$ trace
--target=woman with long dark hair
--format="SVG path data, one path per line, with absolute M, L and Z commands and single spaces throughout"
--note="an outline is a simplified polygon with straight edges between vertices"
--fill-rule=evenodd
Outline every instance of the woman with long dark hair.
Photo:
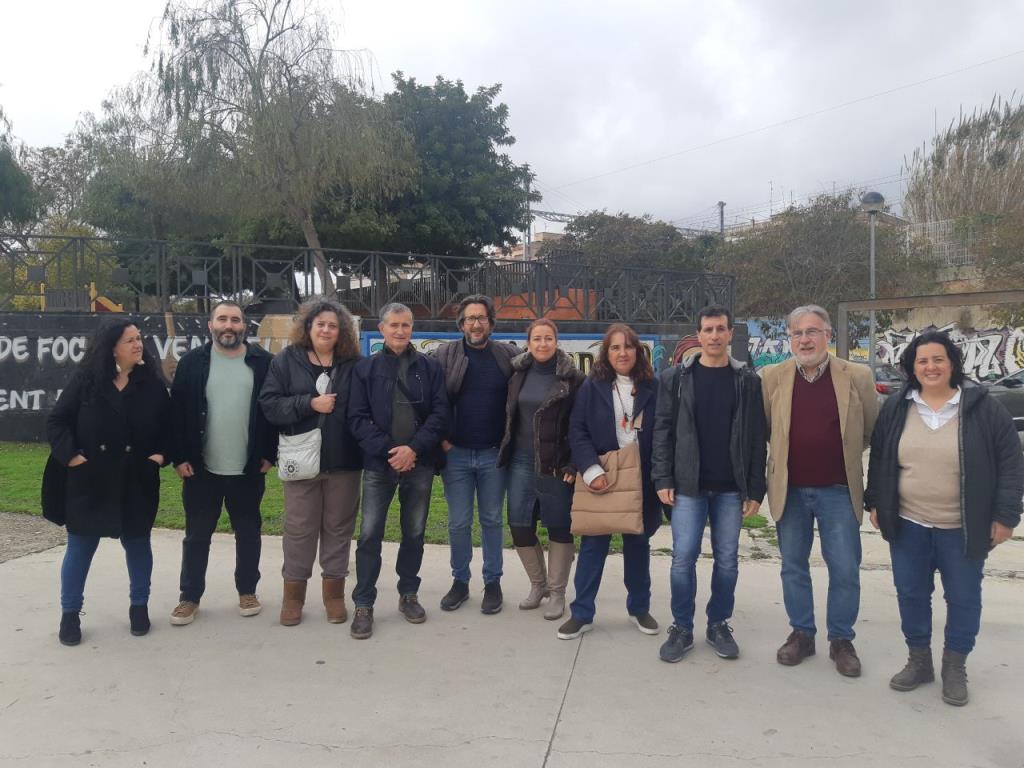
M 543 617 L 552 621 L 563 616 L 565 607 L 565 591 L 575 553 L 570 517 L 575 469 L 572 464 L 569 442 L 569 419 L 575 397 L 584 377 L 567 354 L 558 347 L 558 329 L 553 321 L 541 317 L 527 327 L 527 351 L 512 360 L 513 373 L 508 386 L 505 435 L 499 448 L 498 467 L 508 467 L 508 521 L 513 542 L 531 583 L 530 593 L 519 604 L 520 609 L 537 609 L 544 597 L 550 598 Z M 535 533 L 538 520 L 547 528 L 549 541 L 547 568 L 544 562 L 543 549 Z
M 651 478 L 652 439 L 657 392 L 652 366 L 635 331 L 625 324 L 613 324 L 607 329 L 591 373 L 579 391 L 571 414 L 569 436 L 573 461 L 588 486 L 598 491 L 607 487 L 608 478 L 598 459 L 599 455 L 624 448 L 635 442 L 639 444 L 642 487 L 644 532 L 637 534 L 623 534 L 624 578 L 627 591 L 626 610 L 633 623 L 645 634 L 657 634 L 659 627 L 650 613 L 651 580 L 650 575 L 650 538 L 661 525 L 662 509 Z M 574 639 L 592 628 L 596 607 L 595 603 L 611 541 L 611 535 L 581 537 L 574 582 L 576 596 L 570 607 L 571 616 L 557 631 L 559 639 Z
M 897 593 L 902 629 L 910 653 L 905 667 L 889 681 L 892 689 L 906 692 L 934 679 L 931 645 L 934 572 L 940 571 L 947 611 L 941 671 L 943 700 L 958 707 L 968 703 L 966 659 L 974 647 L 981 619 L 981 590 L 984 562 L 991 549 L 1010 538 L 1020 520 L 1024 490 L 1024 461 L 1013 421 L 1006 409 L 983 388 L 964 378 L 960 352 L 946 333 L 931 330 L 915 338 L 902 354 L 901 364 L 909 380 L 900 394 L 891 396 L 883 406 L 873 433 L 865 502 L 872 522 L 890 546 L 893 578 Z
M 307 585 L 319 547 L 319 560 L 322 572 L 322 595 L 329 623 L 346 622 L 345 581 L 349 570 L 350 550 L 360 495 L 361 451 L 348 426 L 348 405 L 352 369 L 360 357 L 353 318 L 340 303 L 320 297 L 304 302 L 294 320 L 289 346 L 275 356 L 260 394 L 260 403 L 268 420 L 286 434 L 297 435 L 321 427 L 321 444 L 318 476 L 310 478 L 284 481 L 283 596 L 280 623 L 286 626 L 297 625 L 301 620 Z
M 81 638 L 80 614 L 83 603 L 85 584 L 92 558 L 102 537 L 119 538 L 125 552 L 130 584 L 129 625 L 132 635 L 145 635 L 149 630 L 148 603 L 153 562 L 150 537 L 159 501 L 159 469 L 164 465 L 169 431 L 169 396 L 157 360 L 145 346 L 139 329 L 130 319 L 118 319 L 105 323 L 92 339 L 83 362 L 61 394 L 47 421 L 47 437 L 52 449 L 44 474 L 42 491 L 44 516 L 67 527 L 68 543 L 61 569 L 61 604 L 60 643 L 77 646 Z

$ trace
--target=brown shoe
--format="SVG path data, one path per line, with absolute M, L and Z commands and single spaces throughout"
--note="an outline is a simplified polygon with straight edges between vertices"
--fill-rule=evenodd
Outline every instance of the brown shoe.
M 170 617 L 170 623 L 175 626 L 183 626 L 192 623 L 195 617 L 199 607 L 198 603 L 192 601 L 182 600 L 174 609 Z
M 292 581 L 284 580 L 282 604 L 279 621 L 282 626 L 294 626 L 300 624 L 305 600 L 307 581 Z
M 783 665 L 792 666 L 800 664 L 805 658 L 815 655 L 815 639 L 813 635 L 795 629 L 788 637 L 785 643 L 777 650 L 777 662 Z
M 861 663 L 857 655 L 852 642 L 849 640 L 831 640 L 830 645 L 829 656 L 835 663 L 837 671 L 842 675 L 848 677 L 859 677 L 861 673 Z
M 322 578 L 322 593 L 328 622 L 336 624 L 346 623 L 348 617 L 347 608 L 345 602 L 345 579 L 336 579 Z
M 244 594 L 239 596 L 239 611 L 241 616 L 245 617 L 249 617 L 257 615 L 261 612 L 262 606 L 255 594 Z

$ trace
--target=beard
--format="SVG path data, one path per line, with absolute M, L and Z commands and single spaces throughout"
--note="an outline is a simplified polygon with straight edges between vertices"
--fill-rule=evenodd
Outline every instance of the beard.
M 243 338 L 241 334 L 228 330 L 222 330 L 224 331 L 214 332 L 214 338 L 218 346 L 229 350 L 237 349 L 243 342 Z

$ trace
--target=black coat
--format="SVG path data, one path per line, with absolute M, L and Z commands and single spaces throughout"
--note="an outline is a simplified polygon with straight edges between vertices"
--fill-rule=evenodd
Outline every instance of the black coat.
M 599 463 L 597 456 L 618 449 L 612 382 L 599 380 L 589 377 L 577 393 L 570 419 L 569 435 L 573 463 L 580 473 Z M 649 536 L 656 532 L 661 523 L 662 505 L 657 496 L 651 476 L 651 466 L 654 418 L 657 398 L 657 389 L 654 380 L 636 384 L 636 394 L 633 406 L 635 415 L 643 414 L 638 438 L 643 486 L 643 512 L 645 533 Z
M 566 353 L 559 348 L 556 353 L 556 385 L 554 390 L 536 411 L 534 418 L 534 445 L 535 467 L 537 474 L 556 477 L 575 473 L 569 441 L 569 421 L 576 394 L 586 378 Z M 512 366 L 514 372 L 509 382 L 506 410 L 506 425 L 504 437 L 500 445 L 497 463 L 499 467 L 507 466 L 513 456 L 519 395 L 533 360 L 531 353 L 526 352 L 513 359 Z
M 349 410 L 349 424 L 351 432 L 359 442 L 363 455 L 364 468 L 371 471 L 389 472 L 388 452 L 397 445 L 390 436 L 394 396 L 398 376 L 399 358 L 390 352 L 382 351 L 358 361 L 353 371 Z M 449 409 L 443 371 L 438 361 L 411 348 L 410 352 L 413 356 L 408 368 L 407 379 L 411 394 L 419 399 L 414 408 L 416 412 L 416 432 L 408 446 L 417 454 L 417 466 L 438 466 L 443 464 L 443 452 L 439 444 L 448 432 Z
M 965 555 L 974 559 L 984 559 L 991 548 L 991 525 L 994 520 L 1014 529 L 1020 522 L 1024 489 L 1024 458 L 1012 418 L 1001 403 L 991 396 L 984 387 L 964 382 L 959 409 L 959 443 L 961 515 L 965 541 Z M 909 524 L 899 517 L 899 468 L 898 451 L 909 408 L 913 406 L 913 401 L 906 399 L 908 384 L 900 394 L 890 396 L 882 407 L 872 437 L 867 486 L 864 497 L 865 509 L 877 509 L 880 531 L 887 541 L 893 540 L 901 524 Z
M 171 458 L 175 466 L 188 461 L 196 473 L 204 470 L 203 450 L 208 404 L 206 396 L 206 387 L 210 370 L 212 342 L 207 342 L 204 346 L 190 351 L 182 357 L 177 366 L 171 389 L 173 420 Z M 259 475 L 262 460 L 275 463 L 277 448 L 277 431 L 267 420 L 258 403 L 258 396 L 273 358 L 268 352 L 257 345 L 246 343 L 245 363 L 253 370 L 253 387 L 248 428 L 248 452 L 244 475 Z
M 698 364 L 699 355 L 694 355 L 679 365 L 662 371 L 659 375 L 659 389 L 653 439 L 652 474 L 656 489 L 672 489 L 691 497 L 700 495 L 700 449 L 694 413 L 695 402 L 693 366 Z M 761 502 L 766 494 L 767 426 L 761 390 L 761 379 L 749 366 L 729 358 L 734 372 L 735 402 L 730 439 L 730 452 L 735 483 L 742 498 Z
M 77 371 L 47 419 L 47 437 L 51 447 L 51 455 L 44 471 L 42 492 L 44 517 L 60 524 L 66 524 L 69 534 L 133 538 L 148 535 L 153 525 L 159 502 L 160 466 L 147 458 L 152 454 L 167 455 L 169 434 L 170 404 L 165 384 L 151 371 L 135 368 L 124 391 L 118 392 L 111 381 L 93 383 L 89 373 Z M 86 462 L 75 467 L 66 466 L 78 453 L 86 457 Z
M 274 357 L 259 395 L 260 405 L 268 421 L 283 433 L 291 435 L 300 434 L 316 428 L 323 416 L 321 456 L 320 461 L 321 471 L 342 470 L 357 470 L 362 468 L 362 455 L 358 443 L 350 431 L 348 421 L 352 374 L 357 359 L 336 360 L 332 370 L 332 383 L 327 392 L 336 394 L 335 409 L 329 414 L 319 414 L 313 408 L 310 401 L 318 395 L 315 382 L 320 373 L 309 360 L 306 349 L 292 345 L 286 348 Z

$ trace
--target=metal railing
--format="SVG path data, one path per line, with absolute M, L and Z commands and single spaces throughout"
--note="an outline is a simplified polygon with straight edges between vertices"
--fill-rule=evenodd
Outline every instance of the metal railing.
M 299 247 L 83 237 L 23 236 L 0 233 L 0 311 L 94 311 L 98 302 L 132 311 L 207 311 L 210 302 L 226 298 L 272 311 L 290 311 L 304 298 L 322 292 L 312 249 Z M 384 304 L 395 301 L 409 305 L 418 318 L 451 318 L 462 297 L 479 293 L 493 296 L 502 317 L 531 319 L 553 313 L 563 319 L 665 323 L 695 321 L 697 311 L 708 302 L 733 306 L 736 280 L 729 275 L 587 264 L 574 254 L 537 261 L 322 249 L 336 281 L 335 297 L 357 315 L 374 316 Z

